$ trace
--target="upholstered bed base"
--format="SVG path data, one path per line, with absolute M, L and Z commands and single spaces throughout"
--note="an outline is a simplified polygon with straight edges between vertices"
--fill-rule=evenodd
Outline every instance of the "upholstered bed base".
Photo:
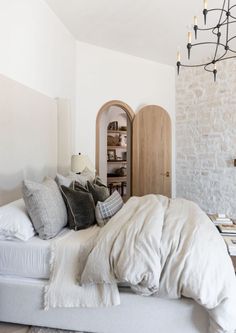
M 121 305 L 117 307 L 88 309 L 78 308 L 64 309 L 51 309 L 45 312 L 42 308 L 42 296 L 45 280 L 22 279 L 7 277 L 0 277 L 0 321 L 41 326 L 101 333 L 152 333 L 156 332 L 161 333 L 207 333 L 208 320 L 208 316 L 204 309 L 191 300 L 186 299 L 178 300 L 167 300 L 154 297 L 141 297 L 124 290 L 121 294 Z

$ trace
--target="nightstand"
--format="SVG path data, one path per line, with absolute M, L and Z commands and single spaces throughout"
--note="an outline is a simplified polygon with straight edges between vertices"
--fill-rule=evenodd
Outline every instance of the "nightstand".
M 212 221 L 219 232 L 222 238 L 224 238 L 224 240 L 226 244 L 228 252 L 233 264 L 235 272 L 236 272 L 236 261 L 235 242 L 234 244 L 231 240 L 235 241 L 236 239 L 236 234 L 231 235 L 233 234 L 228 233 L 229 230 L 226 228 L 228 225 L 228 223 L 226 223 L 225 230 L 223 228 L 223 231 L 226 231 L 222 233 L 222 228 L 216 227 L 219 225 L 223 226 L 224 223 L 219 224 L 215 223 L 216 221 L 215 216 L 217 215 L 215 214 L 207 214 L 210 220 Z M 226 219 L 230 220 L 229 218 Z M 228 226 L 231 227 L 231 225 Z M 233 220 L 232 221 L 235 223 Z M 232 253 L 234 254 L 231 254 Z

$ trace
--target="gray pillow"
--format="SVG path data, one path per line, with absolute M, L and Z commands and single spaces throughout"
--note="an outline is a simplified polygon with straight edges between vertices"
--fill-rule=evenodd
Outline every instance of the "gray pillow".
M 104 201 L 108 198 L 110 194 L 108 189 L 107 187 L 103 185 L 101 186 L 95 183 L 93 183 L 93 184 L 88 181 L 87 184 L 88 189 L 91 194 L 92 194 L 94 200 L 95 206 L 99 200 L 100 201 L 102 202 Z
M 22 192 L 26 207 L 32 222 L 36 231 L 41 239 L 49 239 L 55 237 L 60 231 L 67 223 L 67 214 L 66 207 L 59 189 L 55 181 L 50 178 L 46 178 L 42 183 L 38 183 L 31 181 L 25 180 L 23 183 Z
M 68 220 L 69 228 L 76 230 L 85 229 L 91 226 L 96 223 L 95 218 L 95 207 L 92 195 L 88 192 L 81 190 L 74 190 L 62 185 L 61 189 L 63 197 L 66 203 L 68 214 Z

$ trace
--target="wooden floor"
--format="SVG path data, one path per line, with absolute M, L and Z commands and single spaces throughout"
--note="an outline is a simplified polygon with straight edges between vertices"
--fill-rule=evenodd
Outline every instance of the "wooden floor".
M 29 326 L 19 325 L 13 324 L 1 323 L 0 321 L 0 333 L 27 333 L 29 330 Z

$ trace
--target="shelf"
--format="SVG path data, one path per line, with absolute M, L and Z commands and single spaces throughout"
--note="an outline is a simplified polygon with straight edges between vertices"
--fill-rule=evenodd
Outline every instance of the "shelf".
M 127 146 L 107 146 L 107 149 L 117 149 L 115 148 L 127 149 Z
M 107 176 L 107 184 L 109 184 L 115 182 L 122 182 L 127 181 L 127 176 Z
M 128 162 L 125 160 L 107 160 L 107 163 L 122 163 L 126 164 Z
M 127 131 L 117 130 L 107 130 L 108 135 L 109 133 L 113 134 L 111 133 L 115 134 L 117 133 L 120 134 L 127 134 Z

